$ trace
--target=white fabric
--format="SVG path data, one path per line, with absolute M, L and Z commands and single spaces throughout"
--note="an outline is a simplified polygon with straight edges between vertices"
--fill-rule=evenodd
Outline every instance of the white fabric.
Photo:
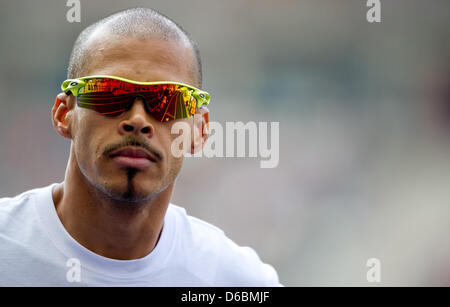
M 162 234 L 155 249 L 145 257 L 134 260 L 117 260 L 101 256 L 92 252 L 81 245 L 65 230 L 57 215 L 52 197 L 52 189 L 57 185 L 55 183 L 46 187 L 27 191 L 13 198 L 0 198 L 0 286 L 7 286 L 279 286 L 278 276 L 273 267 L 263 263 L 253 249 L 239 246 L 225 236 L 222 230 L 196 218 L 187 215 L 183 208 L 170 204 L 165 217 Z M 80 266 L 74 265 L 72 258 L 79 260 Z M 79 273 L 78 278 L 74 270 Z

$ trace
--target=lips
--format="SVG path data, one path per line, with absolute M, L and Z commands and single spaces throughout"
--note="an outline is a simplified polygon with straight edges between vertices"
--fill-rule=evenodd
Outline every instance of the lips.
M 149 166 L 153 163 L 157 163 L 157 159 L 151 154 L 145 150 L 135 148 L 127 147 L 114 152 L 110 156 L 114 161 L 123 166 L 127 167 L 131 167 L 140 169 L 145 168 Z

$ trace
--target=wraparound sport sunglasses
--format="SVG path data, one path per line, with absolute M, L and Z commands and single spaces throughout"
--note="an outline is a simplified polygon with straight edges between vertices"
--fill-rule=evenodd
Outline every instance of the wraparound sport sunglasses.
M 210 96 L 207 92 L 203 91 L 192 86 L 181 83 L 167 81 L 147 82 L 139 82 L 113 76 L 103 76 L 93 76 L 83 77 L 76 79 L 68 79 L 62 83 L 61 88 L 65 93 L 74 95 L 77 99 L 77 105 L 80 107 L 94 110 L 106 116 L 118 116 L 130 108 L 137 97 L 142 98 L 147 112 L 153 116 L 158 121 L 165 122 L 175 119 L 187 118 L 193 116 L 198 108 L 209 104 Z

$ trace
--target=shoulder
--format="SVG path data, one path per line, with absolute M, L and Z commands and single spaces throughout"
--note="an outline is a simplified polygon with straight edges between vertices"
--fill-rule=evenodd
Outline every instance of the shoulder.
M 224 283 L 228 280 L 233 280 L 233 286 L 279 286 L 279 281 L 278 276 L 274 268 L 270 265 L 262 261 L 254 249 L 247 246 L 240 246 L 230 239 L 226 237 L 224 247 L 222 250 L 219 265 L 220 269 L 216 277 L 217 283 Z
M 177 217 L 178 231 L 182 231 L 183 249 L 192 251 L 192 257 L 202 262 L 202 267 L 208 267 L 210 272 L 214 270 L 213 283 L 218 286 L 279 286 L 278 276 L 274 268 L 270 265 L 262 262 L 259 256 L 252 248 L 238 245 L 234 241 L 227 237 L 223 230 L 211 224 L 193 216 L 189 216 L 183 208 L 171 204 L 170 209 Z
M 24 204 L 28 202 L 31 197 L 35 194 L 35 190 L 31 190 L 22 193 L 18 195 L 11 197 L 4 197 L 0 198 L 0 215 L 1 213 L 5 214 L 5 213 L 13 211 Z
M 29 190 L 15 196 L 11 197 L 4 197 L 0 198 L 0 229 L 6 226 L 7 222 L 19 221 L 23 218 L 27 218 L 29 215 L 34 213 L 34 208 L 30 204 L 36 197 L 38 195 L 45 192 L 48 187 L 38 188 Z

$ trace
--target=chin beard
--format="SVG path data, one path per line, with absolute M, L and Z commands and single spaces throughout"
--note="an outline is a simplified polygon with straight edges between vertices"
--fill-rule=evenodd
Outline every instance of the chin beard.
M 139 194 L 136 190 L 134 182 L 134 179 L 139 170 L 134 168 L 127 168 L 126 171 L 127 181 L 127 185 L 124 191 L 117 192 L 119 191 L 105 191 L 109 198 L 117 202 L 122 203 L 132 203 L 134 204 L 146 202 L 154 197 L 154 192 L 146 195 Z
M 136 176 L 141 170 L 134 168 L 125 168 L 125 174 L 126 178 L 125 187 L 121 185 L 118 187 L 113 185 L 109 185 L 107 180 L 105 181 L 93 181 L 84 170 L 84 168 L 78 167 L 83 176 L 90 184 L 93 189 L 89 189 L 95 196 L 106 201 L 118 209 L 136 210 L 144 207 L 160 193 L 170 186 L 171 182 L 168 183 L 162 187 L 158 184 L 148 190 L 137 190 L 135 182 L 136 180 Z
M 135 179 L 134 179 L 139 170 L 134 168 L 126 168 L 126 184 L 125 188 L 118 188 L 110 186 L 103 184 L 99 182 L 94 182 L 89 179 L 90 178 L 85 176 L 94 188 L 94 192 L 96 196 L 101 198 L 113 204 L 115 207 L 120 208 L 136 209 L 141 206 L 135 206 L 146 203 L 153 198 L 158 193 L 148 193 L 142 194 L 137 191 L 134 183 Z M 129 204 L 133 204 L 134 206 L 129 206 Z
M 136 209 L 140 208 L 140 205 L 144 205 L 154 198 L 158 194 L 166 189 L 170 184 L 170 183 L 165 186 L 155 190 L 148 193 L 143 194 L 136 190 L 135 181 L 135 177 L 139 170 L 134 168 L 127 168 L 126 171 L 127 180 L 125 189 L 117 189 L 110 187 L 104 186 L 100 186 L 97 184 L 93 185 L 103 194 L 102 197 L 110 201 L 114 205 L 119 208 Z M 129 206 L 129 204 L 133 204 L 133 206 Z
M 87 182 L 91 186 L 88 190 L 93 196 L 108 202 L 113 206 L 118 208 L 135 209 L 143 207 L 147 204 L 170 185 L 170 183 L 162 187 L 158 183 L 146 190 L 136 189 L 136 175 L 141 171 L 138 169 L 129 167 L 125 169 L 125 188 L 121 183 L 119 187 L 108 184 L 108 180 L 102 180 L 96 181 L 91 178 L 79 162 L 77 163 L 77 167 L 81 174 Z

